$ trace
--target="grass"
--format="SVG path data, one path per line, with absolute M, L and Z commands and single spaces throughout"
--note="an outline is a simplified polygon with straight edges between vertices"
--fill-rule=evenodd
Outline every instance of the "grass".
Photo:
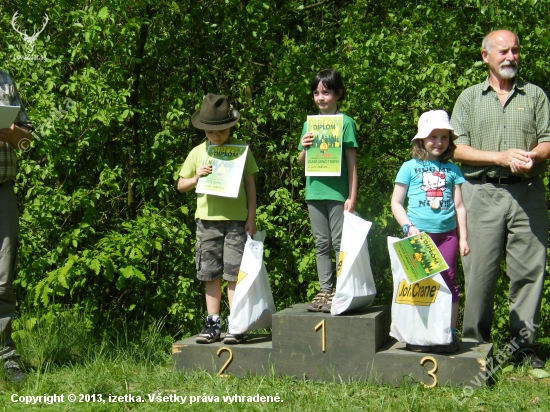
M 172 411 L 184 409 L 206 411 L 232 410 L 323 411 L 335 410 L 352 411 L 374 410 L 379 411 L 482 411 L 506 410 L 521 411 L 546 411 L 550 402 L 550 379 L 533 379 L 526 367 L 516 367 L 497 372 L 493 385 L 465 397 L 462 388 L 438 387 L 430 390 L 417 383 L 404 383 L 399 387 L 357 382 L 313 382 L 275 375 L 221 378 L 203 371 L 181 372 L 171 366 L 171 344 L 175 339 L 164 334 L 162 320 L 143 327 L 132 337 L 125 327 L 116 329 L 107 325 L 101 333 L 94 332 L 84 316 L 66 312 L 52 318 L 39 319 L 25 314 L 16 322 L 18 349 L 30 375 L 23 383 L 13 384 L 0 375 L 0 411 L 90 411 Z M 64 402 L 46 404 L 43 400 L 35 404 L 24 404 L 25 396 L 63 395 Z M 271 397 L 272 402 L 258 402 L 258 396 Z M 76 403 L 69 402 L 68 394 L 76 394 Z M 185 397 L 185 404 L 181 405 L 182 397 L 176 400 L 174 396 Z M 231 404 L 224 396 L 234 398 Z M 550 361 L 545 369 L 550 372 Z M 136 402 L 139 395 L 143 402 Z M 163 396 L 166 401 L 158 402 Z

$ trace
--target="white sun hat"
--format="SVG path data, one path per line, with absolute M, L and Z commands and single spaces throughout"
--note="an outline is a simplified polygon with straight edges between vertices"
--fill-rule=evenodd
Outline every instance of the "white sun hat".
M 427 137 L 431 134 L 433 130 L 438 129 L 445 129 L 450 130 L 453 141 L 458 137 L 455 133 L 453 127 L 451 126 L 447 112 L 443 110 L 431 110 L 423 113 L 420 117 L 418 123 L 418 133 L 414 136 L 412 140 L 423 139 Z

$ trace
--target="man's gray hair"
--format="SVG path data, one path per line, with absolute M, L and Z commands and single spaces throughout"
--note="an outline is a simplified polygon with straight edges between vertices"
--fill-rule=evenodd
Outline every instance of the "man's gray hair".
M 516 33 L 510 30 L 506 29 L 498 29 L 492 31 L 486 35 L 483 39 L 482 44 L 482 50 L 485 50 L 490 54 L 493 45 L 491 37 L 491 34 L 495 32 L 496 31 L 504 30 L 509 31 L 515 35 L 517 42 L 519 48 L 520 43 L 519 38 Z

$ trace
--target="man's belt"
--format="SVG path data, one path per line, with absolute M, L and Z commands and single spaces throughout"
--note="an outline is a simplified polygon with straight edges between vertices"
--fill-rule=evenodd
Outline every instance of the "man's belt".
M 528 178 L 521 176 L 494 177 L 494 178 L 484 175 L 470 180 L 477 180 L 483 183 L 488 183 L 500 185 L 510 185 L 522 182 L 528 179 Z

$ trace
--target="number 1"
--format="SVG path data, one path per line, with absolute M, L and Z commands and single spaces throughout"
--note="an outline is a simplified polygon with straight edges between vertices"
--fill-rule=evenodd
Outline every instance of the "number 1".
M 322 328 L 322 351 L 325 352 L 326 352 L 326 323 L 324 318 L 322 321 L 318 323 L 315 327 L 315 331 L 316 331 L 320 328 Z

